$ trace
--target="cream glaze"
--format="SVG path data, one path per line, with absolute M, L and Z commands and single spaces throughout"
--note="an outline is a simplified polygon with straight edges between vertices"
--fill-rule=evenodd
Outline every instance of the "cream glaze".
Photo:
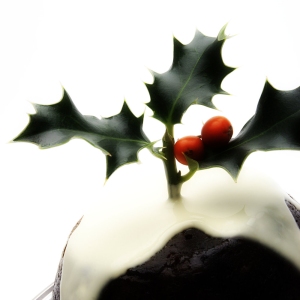
M 285 203 L 286 195 L 277 184 L 264 175 L 254 170 L 243 169 L 236 183 L 224 170 L 216 168 L 198 172 L 190 181 L 183 185 L 182 192 L 182 198 L 176 201 L 167 199 L 165 179 L 151 176 L 147 178 L 144 165 L 136 165 L 132 176 L 129 179 L 126 167 L 121 168 L 117 177 L 111 179 L 103 189 L 101 199 L 86 213 L 79 226 L 71 236 L 65 254 L 61 286 L 61 300 L 71 300 L 82 299 L 89 300 L 96 299 L 99 292 L 110 279 L 118 277 L 128 269 L 144 262 L 163 247 L 168 240 L 177 233 L 189 227 L 196 227 L 213 236 L 224 237 L 245 236 L 260 242 L 272 248 L 293 262 L 300 270 L 300 232 L 292 216 Z

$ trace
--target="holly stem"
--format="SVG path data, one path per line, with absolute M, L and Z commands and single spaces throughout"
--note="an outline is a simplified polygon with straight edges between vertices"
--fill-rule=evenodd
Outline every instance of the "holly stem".
M 168 185 L 169 198 L 173 199 L 177 199 L 180 198 L 180 193 L 182 184 L 181 175 L 179 171 L 178 173 L 174 154 L 174 140 L 173 135 L 170 134 L 168 130 L 167 129 L 163 138 L 163 152 L 165 157 L 164 161 L 163 159 L 167 179 Z
M 196 173 L 197 169 L 195 168 L 193 169 L 192 169 L 186 174 L 182 176 L 181 177 L 181 184 L 187 181 L 191 178 L 192 178 L 192 176 Z

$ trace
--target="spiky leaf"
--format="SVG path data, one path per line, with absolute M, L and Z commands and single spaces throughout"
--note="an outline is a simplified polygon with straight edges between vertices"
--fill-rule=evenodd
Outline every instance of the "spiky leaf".
M 52 105 L 42 105 L 34 104 L 37 113 L 30 115 L 30 120 L 28 125 L 25 129 L 14 141 L 24 141 L 34 143 L 38 145 L 42 148 L 48 148 L 63 144 L 74 138 L 82 138 L 94 146 L 104 151 L 107 156 L 107 178 L 119 167 L 127 163 L 137 161 L 137 153 L 140 149 L 151 146 L 151 144 L 143 132 L 142 127 L 143 116 L 137 118 L 133 115 L 125 102 L 121 111 L 118 115 L 108 118 L 99 119 L 92 116 L 85 116 L 80 113 L 65 90 L 61 101 Z
M 184 45 L 174 38 L 174 56 L 172 66 L 170 70 L 162 74 L 153 73 L 154 77 L 154 83 L 146 85 L 150 95 L 151 100 L 148 106 L 155 112 L 153 116 L 165 124 L 167 128 L 175 124 L 180 123 L 183 114 L 191 104 L 199 104 L 214 108 L 212 101 L 212 97 L 217 94 L 222 94 L 226 93 L 220 87 L 222 81 L 227 74 L 234 70 L 224 65 L 221 55 L 221 49 L 224 42 L 224 36 L 219 35 L 219 39 L 204 36 L 201 32 L 196 31 L 195 36 L 191 43 Z
M 222 167 L 232 174 L 233 177 L 237 177 L 244 161 L 253 152 L 259 150 L 263 151 L 280 150 L 300 150 L 300 136 L 299 132 L 300 124 L 300 86 L 296 89 L 288 91 L 281 91 L 273 88 L 269 82 L 266 82 L 255 113 L 253 117 L 247 122 L 235 139 L 230 142 L 226 148 L 218 151 L 209 151 L 204 160 L 200 162 L 200 169 L 216 166 Z

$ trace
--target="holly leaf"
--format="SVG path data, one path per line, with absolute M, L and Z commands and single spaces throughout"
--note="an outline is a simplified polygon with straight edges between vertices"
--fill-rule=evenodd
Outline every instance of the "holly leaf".
M 258 104 L 256 112 L 252 118 L 248 121 L 237 136 L 224 149 L 217 151 L 208 151 L 203 161 L 199 162 L 201 169 L 212 167 L 221 167 L 225 169 L 236 179 L 244 161 L 253 151 L 290 150 L 300 150 L 300 136 L 299 132 L 300 124 L 300 86 L 296 89 L 288 91 L 281 91 L 273 88 L 269 82 L 266 82 Z
M 146 84 L 151 100 L 148 105 L 154 112 L 153 117 L 164 123 L 168 128 L 175 124 L 180 123 L 183 114 L 191 104 L 200 104 L 211 108 L 215 108 L 212 102 L 212 97 L 217 94 L 227 94 L 220 86 L 222 81 L 226 75 L 230 73 L 233 69 L 224 65 L 221 55 L 221 49 L 225 40 L 224 29 L 223 27 L 217 39 L 205 36 L 201 32 L 196 31 L 195 36 L 191 43 L 184 45 L 174 38 L 174 52 L 173 63 L 170 70 L 162 74 L 154 73 L 154 84 Z
M 106 174 L 107 178 L 118 168 L 123 165 L 129 163 L 134 162 L 138 160 L 137 153 L 143 148 L 152 146 L 142 129 L 143 116 L 137 118 L 134 116 L 125 102 L 120 113 L 112 117 L 108 118 L 99 119 L 93 116 L 86 116 L 81 114 L 77 109 L 65 89 L 61 101 L 52 105 L 45 105 L 33 104 L 36 110 L 35 114 L 29 115 L 30 119 L 29 123 L 25 129 L 14 141 L 21 141 L 30 142 L 36 144 L 41 148 L 48 148 L 60 145 L 67 142 L 73 138 L 80 138 L 85 140 L 105 153 L 107 158 L 107 169 Z

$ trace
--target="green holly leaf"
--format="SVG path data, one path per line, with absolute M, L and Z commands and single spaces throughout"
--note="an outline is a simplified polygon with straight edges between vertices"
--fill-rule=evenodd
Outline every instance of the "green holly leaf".
M 30 142 L 36 144 L 41 148 L 48 148 L 60 145 L 67 142 L 73 138 L 80 138 L 85 140 L 94 146 L 102 150 L 107 156 L 107 170 L 106 174 L 107 178 L 118 168 L 123 165 L 129 163 L 134 162 L 138 160 L 137 154 L 140 149 L 147 147 L 153 147 L 142 130 L 143 116 L 137 118 L 133 115 L 125 102 L 121 111 L 118 115 L 108 118 L 99 119 L 92 116 L 85 116 L 80 113 L 65 90 L 63 96 L 60 102 L 52 105 L 42 105 L 34 104 L 37 113 L 30 115 L 30 122 L 25 129 L 14 141 L 21 141 Z
M 281 91 L 273 88 L 269 82 L 266 82 L 255 113 L 253 117 L 248 121 L 237 136 L 224 149 L 217 151 L 208 151 L 204 160 L 199 163 L 201 169 L 212 167 L 221 167 L 225 169 L 236 179 L 244 161 L 251 153 L 258 150 L 262 151 L 281 150 L 300 150 L 300 136 L 299 132 L 300 124 L 300 86 L 296 89 L 288 91 Z
M 172 66 L 170 70 L 162 74 L 153 73 L 154 77 L 154 84 L 146 84 L 151 100 L 148 106 L 152 109 L 154 113 L 153 117 L 161 121 L 169 128 L 175 124 L 180 123 L 183 114 L 191 104 L 200 104 L 211 108 L 215 108 L 212 102 L 212 97 L 217 94 L 227 94 L 220 86 L 222 81 L 226 75 L 230 73 L 233 69 L 224 65 L 221 55 L 221 49 L 225 40 L 224 31 L 224 27 L 217 38 L 208 37 L 197 31 L 194 38 L 191 43 L 184 45 L 174 38 L 174 56 Z

